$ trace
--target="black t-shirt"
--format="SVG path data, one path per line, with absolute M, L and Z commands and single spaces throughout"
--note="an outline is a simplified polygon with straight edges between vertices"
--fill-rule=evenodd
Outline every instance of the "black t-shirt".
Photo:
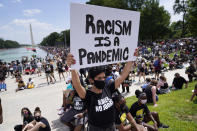
M 194 67 L 191 66 L 185 71 L 191 74 L 194 74 L 195 70 L 196 71 Z
M 177 89 L 182 89 L 183 84 L 188 82 L 184 79 L 184 78 L 180 76 L 181 77 L 175 77 L 173 81 L 174 87 Z
M 73 108 L 76 110 L 80 111 L 84 110 L 84 103 L 80 97 L 76 95 L 75 95 L 73 99 Z M 76 92 L 75 94 L 77 94 Z
M 143 120 L 145 114 L 146 115 L 150 113 L 150 112 L 146 104 L 139 105 L 138 102 L 138 101 L 134 103 L 131 107 L 129 111 L 134 118 L 141 121 Z
M 51 129 L 49 123 L 47 119 L 43 117 L 42 116 L 40 122 L 41 122 L 47 126 L 44 128 L 40 127 L 39 130 L 40 131 L 51 131 Z
M 147 103 L 153 103 L 152 94 L 152 89 L 151 91 L 152 87 L 152 85 L 151 87 L 150 85 L 146 87 L 144 91 L 146 93 L 147 99 Z
M 104 88 L 100 94 L 97 94 L 89 90 L 87 90 L 85 99 L 86 105 L 88 112 L 88 122 L 92 125 L 98 127 L 104 128 L 111 127 L 113 124 L 115 120 L 115 114 L 114 103 L 112 99 L 112 94 L 115 90 L 115 86 L 114 81 L 112 82 L 106 86 Z
M 168 87 L 168 83 L 166 81 L 163 86 L 159 87 L 162 89 L 167 89 Z
M 29 117 L 24 117 L 23 120 L 23 124 L 25 125 L 33 121 L 34 119 L 34 117 L 32 116 L 27 116 Z
M 62 68 L 63 66 L 61 62 L 58 62 L 57 64 L 58 70 L 62 70 Z
M 47 65 L 45 68 L 45 73 L 50 73 L 50 67 Z
M 127 106 L 125 105 L 124 107 L 119 110 L 116 108 L 115 109 L 115 124 L 118 125 L 119 125 L 126 120 L 126 116 L 129 112 L 129 110 Z

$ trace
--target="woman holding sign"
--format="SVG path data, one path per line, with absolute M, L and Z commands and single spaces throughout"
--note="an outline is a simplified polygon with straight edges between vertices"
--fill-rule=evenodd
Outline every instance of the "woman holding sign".
M 80 97 L 85 100 L 87 106 L 88 114 L 89 131 L 115 131 L 115 124 L 114 126 L 115 118 L 115 112 L 114 103 L 112 99 L 112 95 L 115 91 L 126 78 L 127 77 L 132 66 L 132 62 L 127 62 L 120 76 L 115 80 L 106 84 L 105 81 L 105 72 L 104 68 L 98 67 L 91 68 L 88 73 L 89 73 L 89 80 L 93 87 L 89 90 L 85 90 L 85 88 L 81 85 L 80 81 L 79 76 L 76 70 L 72 69 L 71 68 L 72 77 L 72 81 L 75 88 Z M 76 63 L 74 58 L 72 54 L 68 54 L 67 58 L 67 62 L 69 66 L 69 67 L 74 64 Z M 139 131 L 137 125 L 138 124 L 134 125 L 137 130 L 138 131 Z

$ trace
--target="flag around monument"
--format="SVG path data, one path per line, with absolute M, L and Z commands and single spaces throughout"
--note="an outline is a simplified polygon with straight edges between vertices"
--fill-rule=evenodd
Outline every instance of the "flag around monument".
M 135 60 L 135 57 L 133 55 L 137 46 L 139 27 L 140 16 L 140 12 L 118 9 L 98 6 L 82 4 L 71 3 L 70 18 L 71 16 L 70 22 L 71 26 L 70 30 L 71 36 L 70 34 L 71 40 L 71 52 L 74 56 L 76 63 L 72 68 L 78 69 L 83 68 L 104 65 Z

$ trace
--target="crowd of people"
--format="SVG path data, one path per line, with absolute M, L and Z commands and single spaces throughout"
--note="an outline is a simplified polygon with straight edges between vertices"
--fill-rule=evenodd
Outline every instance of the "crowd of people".
M 53 58 L 47 56 L 46 59 L 33 59 L 21 62 L 17 61 L 9 63 L 0 63 L 0 69 L 3 73 L 0 72 L 0 84 L 5 84 L 5 78 L 9 76 L 15 77 L 18 84 L 17 91 L 25 89 L 31 86 L 35 86 L 33 80 L 30 78 L 26 86 L 23 80 L 21 74 L 25 74 L 25 69 L 34 69 L 34 71 L 28 74 L 37 73 L 40 77 L 44 71 L 45 73 L 48 85 L 57 82 L 53 71 L 57 70 L 60 80 L 64 79 L 66 82 L 67 88 L 63 93 L 62 105 L 58 113 L 61 122 L 70 128 L 70 130 L 79 131 L 87 129 L 90 131 L 116 131 L 114 130 L 127 131 L 131 130 L 134 131 L 158 131 L 159 128 L 169 128 L 169 126 L 162 123 L 159 117 L 159 112 L 151 112 L 146 104 L 152 102 L 154 107 L 158 107 L 157 102 L 159 99 L 159 95 L 169 93 L 174 90 L 182 89 L 184 84 L 186 89 L 189 82 L 191 82 L 197 78 L 196 70 L 197 68 L 197 59 L 195 39 L 181 39 L 174 41 L 169 41 L 146 43 L 140 43 L 135 53 L 137 57 L 135 62 L 119 63 L 110 65 L 80 69 L 79 72 L 71 68 L 71 65 L 75 64 L 76 62 L 72 54 L 68 53 L 70 49 L 60 49 L 52 47 L 40 47 L 43 49 L 54 55 Z M 42 117 L 40 109 L 37 107 L 32 115 L 31 111 L 27 108 L 22 108 L 21 113 L 23 120 L 23 124 L 13 127 L 17 131 L 50 131 L 51 129 L 49 123 L 46 118 Z M 130 93 L 130 86 L 137 81 L 142 84 L 141 90 L 136 90 L 135 93 L 138 100 L 129 107 L 127 107 L 125 98 L 123 96 L 124 92 Z M 190 63 L 189 67 L 184 71 L 188 75 L 189 81 L 187 81 L 178 73 L 174 73 L 174 78 L 172 83 L 167 82 L 167 76 L 165 76 L 163 72 L 176 69 L 180 69 L 184 67 L 184 63 Z M 196 84 L 192 95 L 191 100 L 197 95 L 197 86 Z M 149 124 L 149 120 L 153 122 L 153 125 Z M 122 92 L 118 91 L 121 86 Z M 139 80 L 136 80 L 136 76 L 138 76 Z M 66 76 L 64 75 L 66 71 Z

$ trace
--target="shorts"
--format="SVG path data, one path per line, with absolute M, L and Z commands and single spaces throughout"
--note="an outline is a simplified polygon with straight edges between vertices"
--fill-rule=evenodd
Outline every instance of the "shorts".
M 47 78 L 48 77 L 50 76 L 50 73 L 45 73 Z
M 58 69 L 58 73 L 63 73 L 64 72 L 63 69 Z
M 114 123 L 111 127 L 105 128 L 97 127 L 90 124 L 88 126 L 88 131 L 116 131 L 116 128 Z
M 161 70 L 157 70 L 159 69 L 155 70 L 155 73 L 159 73 L 157 74 L 161 73 Z
M 41 72 L 41 68 L 39 67 L 37 68 L 39 72 Z
M 140 68 L 140 72 L 145 72 L 144 68 Z
M 80 113 L 82 113 L 82 111 L 74 110 L 76 109 L 73 108 L 69 109 L 66 113 L 65 111 L 63 115 L 60 119 L 63 123 L 67 123 L 71 122 L 76 119 L 77 119 L 77 125 L 83 125 L 84 123 L 84 118 L 75 118 L 74 116 Z

